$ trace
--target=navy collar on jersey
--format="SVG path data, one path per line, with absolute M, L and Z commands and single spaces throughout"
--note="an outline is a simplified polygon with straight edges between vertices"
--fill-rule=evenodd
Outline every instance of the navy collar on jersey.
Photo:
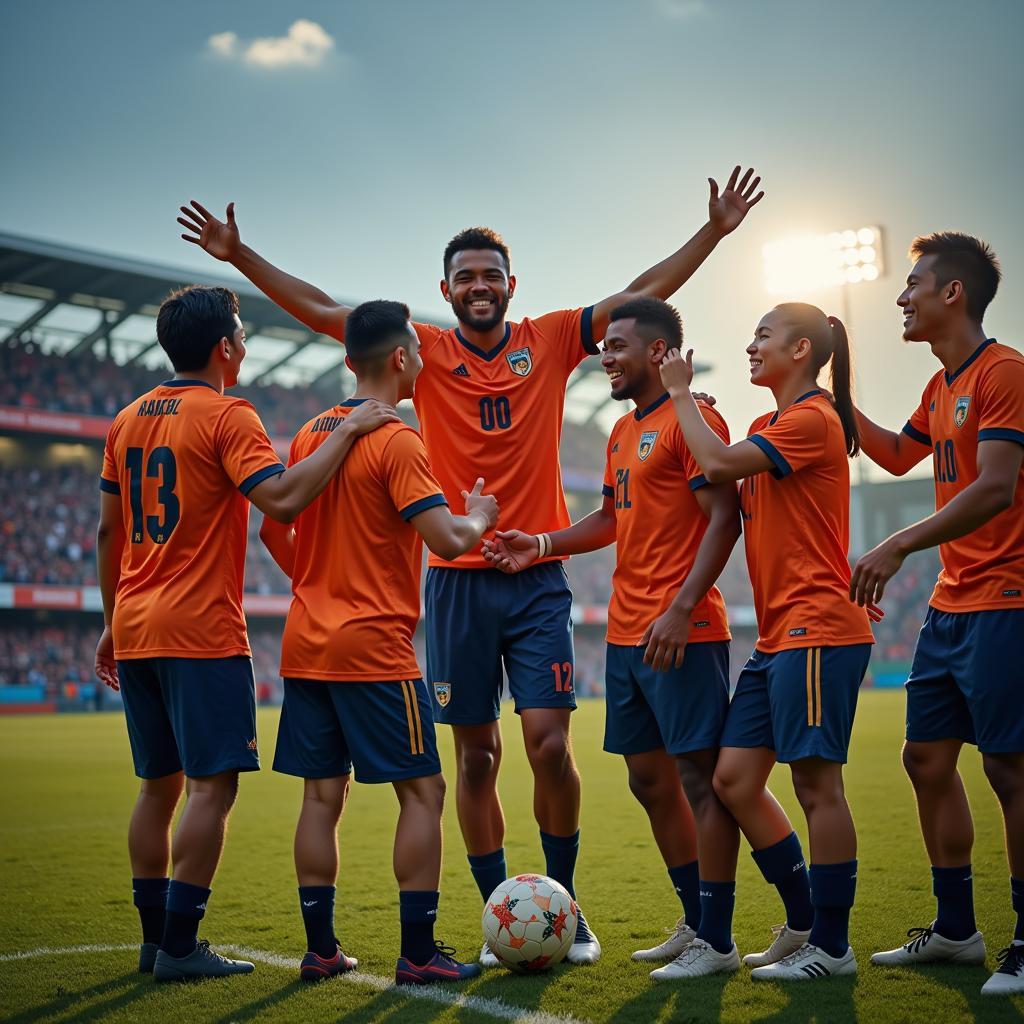
M 670 396 L 666 390 L 659 398 L 642 410 L 637 409 L 634 413 L 634 417 L 637 421 L 641 420 L 661 406 Z
M 458 341 L 466 348 L 473 353 L 486 361 L 491 361 L 499 355 L 507 344 L 511 335 L 512 326 L 510 322 L 506 322 L 505 327 L 505 333 L 501 342 L 489 351 L 485 351 L 465 339 L 457 326 L 455 330 L 455 335 Z
M 203 386 L 208 387 L 215 391 L 219 390 L 209 382 L 193 379 L 172 379 L 162 382 L 161 387 L 180 387 Z
M 947 386 L 949 386 L 980 356 L 985 349 L 996 342 L 996 338 L 991 338 L 985 340 L 982 344 L 978 346 L 968 359 L 951 375 L 947 371 L 944 375 Z
M 369 399 L 364 398 L 350 398 L 340 403 L 341 407 L 356 407 Z
M 816 388 L 798 397 L 793 403 L 795 405 L 821 393 L 820 389 Z M 780 413 L 777 410 L 772 416 L 768 424 L 773 426 L 776 422 Z

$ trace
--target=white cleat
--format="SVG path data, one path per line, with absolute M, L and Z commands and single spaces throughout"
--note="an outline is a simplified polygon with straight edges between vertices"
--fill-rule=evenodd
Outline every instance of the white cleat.
M 577 929 L 575 939 L 566 956 L 566 962 L 577 965 L 595 963 L 601 956 L 601 946 L 596 936 L 591 932 L 583 914 L 577 904 Z
M 984 964 L 986 950 L 981 931 L 966 939 L 958 941 L 949 939 L 934 931 L 934 923 L 926 928 L 912 928 L 907 933 L 910 941 L 895 949 L 872 954 L 871 963 L 881 966 L 909 966 L 919 964 L 942 962 L 976 965 Z
M 654 947 L 635 951 L 632 955 L 633 961 L 663 962 L 673 960 L 681 954 L 685 949 L 696 937 L 696 932 L 690 927 L 686 925 L 684 917 L 680 917 L 674 927 L 666 930 L 669 934 L 669 938 Z
M 726 972 L 736 972 L 740 966 L 740 960 L 735 944 L 729 952 L 724 954 L 720 953 L 704 940 L 695 938 L 677 958 L 664 966 L 650 972 L 650 979 L 657 981 L 674 981 Z
M 981 989 L 983 995 L 1024 995 L 1024 942 L 1016 941 L 996 955 L 999 966 Z
M 494 953 L 490 949 L 486 941 L 483 945 L 479 958 L 479 963 L 486 968 L 495 968 L 500 966 L 500 962 Z
M 844 955 L 838 958 L 834 958 L 819 948 L 805 942 L 798 951 L 773 964 L 756 968 L 751 973 L 751 979 L 765 981 L 800 981 L 815 980 L 839 976 L 857 974 L 857 965 L 852 948 L 848 947 Z
M 799 950 L 807 941 L 810 935 L 810 931 L 801 931 L 792 929 L 785 924 L 771 927 L 775 937 L 768 949 L 760 953 L 748 953 L 743 958 L 743 963 L 753 968 L 762 967 L 776 963 Z

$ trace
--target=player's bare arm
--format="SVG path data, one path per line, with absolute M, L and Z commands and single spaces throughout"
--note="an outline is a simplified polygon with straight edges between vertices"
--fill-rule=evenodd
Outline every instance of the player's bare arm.
M 536 535 L 517 530 L 497 531 L 494 538 L 483 542 L 483 557 L 495 567 L 507 573 L 515 573 L 526 569 L 541 557 L 580 554 L 600 549 L 616 542 L 616 528 L 614 498 L 606 496 L 602 506 L 568 528 L 548 534 Z
M 282 473 L 268 478 L 255 486 L 248 494 L 249 498 L 264 514 L 288 524 L 322 492 L 343 462 L 356 439 L 363 434 L 368 433 L 389 422 L 401 422 L 394 408 L 371 398 L 356 407 L 317 450 Z
M 709 483 L 718 483 L 738 480 L 772 469 L 772 463 L 768 456 L 749 440 L 744 440 L 732 445 L 727 444 L 715 433 L 702 416 L 690 391 L 693 378 L 693 350 L 688 350 L 684 359 L 678 350 L 672 349 L 667 352 L 659 368 L 662 382 L 669 393 L 688 447 Z
M 292 525 L 280 522 L 269 516 L 265 516 L 258 535 L 278 566 L 290 580 L 293 576 L 295 555 L 294 544 L 295 531 Z
M 871 460 L 891 474 L 897 476 L 902 476 L 924 459 L 931 455 L 932 450 L 930 445 L 919 441 L 902 432 L 891 431 L 875 423 L 858 408 L 856 413 L 860 436 L 861 449 Z
M 859 605 L 879 601 L 883 595 L 886 584 L 898 571 L 908 554 L 955 540 L 977 529 L 994 517 L 1012 506 L 1017 481 L 1024 454 L 1024 447 L 1014 441 L 986 440 L 979 443 L 977 459 L 978 478 L 937 512 L 891 536 L 859 559 L 851 577 L 850 598 Z
M 120 495 L 101 492 L 100 520 L 97 532 L 97 576 L 103 604 L 104 627 L 96 649 L 94 668 L 97 678 L 113 690 L 120 690 L 115 661 L 111 625 L 123 551 L 126 541 Z
M 454 560 L 479 543 L 484 533 L 494 529 L 499 517 L 499 506 L 493 495 L 482 493 L 484 482 L 483 478 L 478 478 L 472 490 L 462 492 L 466 505 L 466 515 L 452 515 L 447 506 L 442 505 L 423 511 L 409 520 L 423 538 L 426 545 L 431 552 L 447 560 Z
M 709 522 L 690 571 L 667 609 L 650 625 L 641 641 L 646 647 L 643 662 L 658 671 L 666 671 L 673 667 L 682 668 L 694 608 L 702 600 L 721 574 L 741 532 L 740 510 L 737 491 L 732 483 L 702 486 L 695 493 L 696 501 Z
M 761 180 L 750 167 L 741 176 L 741 166 L 735 166 L 724 189 L 720 192 L 718 183 L 710 177 L 709 221 L 677 251 L 647 270 L 630 283 L 624 291 L 608 297 L 595 305 L 593 316 L 594 337 L 602 337 L 607 326 L 609 312 L 628 298 L 643 295 L 666 300 L 686 283 L 714 250 L 722 239 L 740 225 L 752 207 L 762 199 L 765 192 L 757 190 Z
M 234 204 L 229 202 L 223 222 L 193 199 L 189 206 L 181 206 L 177 222 L 187 230 L 181 236 L 185 241 L 198 245 L 215 258 L 231 264 L 275 303 L 313 331 L 343 341 L 345 322 L 352 307 L 340 304 L 320 289 L 276 267 L 242 242 L 234 213 Z

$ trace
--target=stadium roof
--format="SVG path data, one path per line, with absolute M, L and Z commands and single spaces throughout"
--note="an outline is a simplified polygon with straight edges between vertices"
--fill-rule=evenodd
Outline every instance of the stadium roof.
M 336 373 L 344 390 L 349 391 L 353 383 L 337 341 L 312 332 L 272 302 L 252 284 L 232 274 L 208 273 L 106 254 L 0 232 L 0 344 L 16 340 L 35 342 L 44 352 L 71 353 L 92 349 L 98 357 L 155 368 L 166 368 L 166 360 L 156 341 L 154 318 L 166 293 L 187 284 L 227 285 L 238 293 L 247 334 L 247 354 L 239 383 L 305 386 L 327 374 Z M 622 412 L 622 407 L 610 399 L 607 379 L 596 358 L 585 359 L 569 381 L 565 418 L 579 424 L 596 423 L 606 431 Z M 432 317 L 413 314 L 417 320 L 451 326 Z

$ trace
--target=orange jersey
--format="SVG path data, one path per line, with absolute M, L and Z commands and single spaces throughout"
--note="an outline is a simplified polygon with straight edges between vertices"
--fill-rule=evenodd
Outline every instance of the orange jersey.
M 223 395 L 206 382 L 176 379 L 161 384 L 122 410 L 111 424 L 106 441 L 100 487 L 104 492 L 121 495 L 126 537 L 112 623 L 116 659 L 156 657 L 215 658 L 250 654 L 242 603 L 249 506 L 246 496 L 259 482 L 285 471 L 254 408 L 247 401 Z
M 1024 354 L 991 340 L 984 342 L 956 373 L 937 372 L 926 386 L 920 404 L 903 430 L 907 435 L 932 449 L 937 511 L 978 478 L 977 459 L 978 443 L 987 440 L 1008 440 L 1024 445 Z M 1024 607 L 1024 465 L 1019 472 L 1012 506 L 970 533 L 940 546 L 941 569 L 930 604 L 940 611 L 959 612 Z
M 753 422 L 747 437 L 771 458 L 773 469 L 743 480 L 740 493 L 747 561 L 751 579 L 759 631 L 756 648 L 765 653 L 804 647 L 840 646 L 874 642 L 866 611 L 849 600 L 851 570 L 848 562 L 850 477 L 842 424 L 830 401 L 817 390 L 804 395 L 782 413 L 766 414 Z
M 566 380 L 586 355 L 598 352 L 591 336 L 591 308 L 550 313 L 533 320 L 506 324 L 505 340 L 488 353 L 465 341 L 459 329 L 444 330 L 432 325 L 414 324 L 421 342 L 423 369 L 416 383 L 414 402 L 432 466 L 452 507 L 462 508 L 461 490 L 470 490 L 478 476 L 485 479 L 485 492 L 495 494 L 503 521 L 531 533 L 549 532 L 569 526 L 570 521 L 561 483 L 559 449 Z M 429 565 L 465 568 L 488 568 L 479 547 L 450 563 L 431 553 Z
M 707 483 L 686 444 L 668 393 L 646 409 L 633 411 L 618 420 L 609 437 L 603 494 L 615 499 L 616 535 L 616 559 L 608 617 L 607 642 L 619 645 L 639 645 L 648 626 L 667 609 L 692 567 L 708 521 L 693 492 Z M 730 635 L 725 604 L 719 590 L 714 586 L 695 607 L 691 619 L 690 643 L 729 640 Z M 728 444 L 728 426 L 717 411 L 701 402 L 698 406 L 707 423 Z
M 428 464 L 425 448 L 417 431 L 400 423 L 389 423 L 357 440 L 331 483 L 295 520 L 293 594 L 282 641 L 281 676 L 295 678 L 338 681 L 378 681 L 415 679 L 421 677 L 411 639 L 420 614 L 420 576 L 422 564 L 422 538 L 409 520 L 418 513 L 446 502 Z M 360 400 L 351 400 L 326 411 L 304 425 L 291 443 L 290 464 L 314 452 Z

